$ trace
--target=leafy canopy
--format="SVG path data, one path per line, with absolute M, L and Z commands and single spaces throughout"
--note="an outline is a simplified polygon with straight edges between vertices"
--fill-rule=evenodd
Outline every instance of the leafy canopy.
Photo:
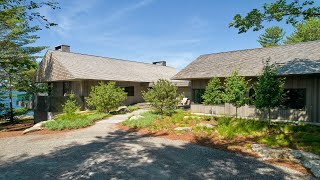
M 224 92 L 223 93 L 222 88 L 220 80 L 218 77 L 213 77 L 209 82 L 204 93 L 202 97 L 203 97 L 204 101 L 204 104 L 210 105 L 221 104 L 223 102 L 223 98 Z
M 297 24 L 295 27 L 295 31 L 289 36 L 288 36 L 286 41 L 284 42 L 287 44 L 288 44 L 311 41 L 320 40 L 320 18 L 314 18 L 307 20 Z
M 146 102 L 149 102 L 156 112 L 162 114 L 171 114 L 176 110 L 177 106 L 181 99 L 181 95 L 177 95 L 177 87 L 171 82 L 167 80 L 161 79 L 160 79 L 153 85 L 151 89 L 150 88 L 147 92 L 143 92 L 143 97 Z
M 233 22 L 229 23 L 229 27 L 233 27 L 238 29 L 238 33 L 244 33 L 251 29 L 254 31 L 258 31 L 264 28 L 263 22 L 277 21 L 279 22 L 285 20 L 286 23 L 294 25 L 301 21 L 301 19 L 305 20 L 316 17 L 320 17 L 320 7 L 316 5 L 314 0 L 305 0 L 301 1 L 297 0 L 277 0 L 272 3 L 265 3 L 261 9 L 256 9 L 256 8 L 252 10 L 243 17 L 242 15 L 238 14 L 234 15 Z
M 265 31 L 265 33 L 259 36 L 258 41 L 261 45 L 263 47 L 265 47 L 276 46 L 281 44 L 285 35 L 285 33 L 282 28 L 278 27 L 279 26 L 276 26 L 268 28 Z
M 93 86 L 89 95 L 90 96 L 86 98 L 86 101 L 89 106 L 94 108 L 100 112 L 107 112 L 107 113 L 119 107 L 123 101 L 127 98 L 126 94 L 128 93 L 124 92 L 124 89 L 116 86 L 115 82 L 110 82 L 106 84 L 102 82 L 97 85 L 98 86 Z
M 249 89 L 248 86 L 248 81 L 246 81 L 244 77 L 240 76 L 239 75 L 237 71 L 233 71 L 233 72 L 230 77 L 226 78 L 224 85 L 225 85 L 225 91 L 224 96 L 225 102 L 229 103 L 236 107 L 236 117 L 237 115 L 237 109 L 245 105 L 248 100 L 247 96 L 246 95 Z

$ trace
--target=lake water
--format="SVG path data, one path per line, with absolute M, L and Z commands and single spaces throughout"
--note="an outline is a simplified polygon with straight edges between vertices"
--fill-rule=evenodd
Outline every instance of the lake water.
M 24 92 L 13 91 L 13 94 L 15 94 L 14 97 L 12 98 L 13 102 L 13 108 L 20 108 L 22 107 L 17 105 L 17 101 L 20 99 L 16 96 L 15 95 L 19 95 L 24 94 L 26 93 Z M 5 107 L 9 108 L 10 104 L 10 99 L 8 98 L 4 98 L 2 101 L 3 104 L 5 104 Z M 28 112 L 27 115 L 33 115 L 33 111 L 32 110 Z

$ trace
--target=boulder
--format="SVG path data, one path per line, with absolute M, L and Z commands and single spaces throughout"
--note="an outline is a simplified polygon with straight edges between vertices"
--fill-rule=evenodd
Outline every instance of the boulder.
M 205 127 L 209 129 L 213 129 L 215 126 L 215 125 L 204 123 L 200 123 L 195 126 L 201 127 Z
M 144 116 L 139 115 L 135 115 L 129 118 L 130 122 L 132 120 L 136 120 L 142 118 Z
M 24 130 L 22 134 L 26 134 L 32 132 L 42 130 L 44 125 L 46 125 L 44 124 L 50 121 L 54 121 L 53 120 L 49 120 L 47 121 L 42 121 L 29 128 Z
M 120 114 L 124 114 L 130 112 L 130 111 L 127 106 L 120 106 L 115 112 Z
M 178 131 L 183 131 L 190 132 L 192 129 L 192 127 L 177 127 L 173 130 Z

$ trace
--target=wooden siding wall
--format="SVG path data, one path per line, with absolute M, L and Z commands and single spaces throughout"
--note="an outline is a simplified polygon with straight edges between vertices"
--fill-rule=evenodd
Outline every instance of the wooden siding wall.
M 190 86 L 188 87 L 179 87 L 177 88 L 177 92 L 178 94 L 182 94 L 183 92 L 184 97 L 186 97 L 190 99 L 191 99 L 191 95 L 192 97 L 191 92 L 191 87 Z
M 296 119 L 300 120 L 320 123 L 320 76 L 313 75 L 315 76 L 290 76 L 286 77 L 285 86 L 286 89 L 306 89 L 306 109 L 302 111 L 300 110 L 283 110 L 276 112 L 274 112 L 274 116 L 279 116 L 273 118 L 277 118 L 284 119 L 282 118 Z M 239 112 L 243 117 L 252 116 L 253 114 L 260 115 L 257 110 L 253 107 L 245 106 L 241 109 L 240 107 Z M 205 89 L 206 86 L 209 80 L 207 79 L 201 79 L 197 80 L 192 80 L 191 85 L 191 89 Z M 221 107 L 214 107 L 215 111 L 219 112 L 223 112 L 225 114 L 232 113 L 228 115 L 232 115 L 235 110 L 231 110 L 234 108 L 228 105 Z M 204 113 L 208 113 L 208 107 L 202 107 L 193 105 L 191 108 L 192 112 Z M 257 80 L 252 78 L 251 84 Z M 225 109 L 230 109 L 230 111 L 226 111 Z

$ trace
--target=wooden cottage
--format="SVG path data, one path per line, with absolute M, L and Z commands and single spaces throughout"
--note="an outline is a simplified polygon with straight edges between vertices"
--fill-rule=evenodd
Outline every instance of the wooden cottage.
M 230 76 L 233 70 L 237 70 L 241 76 L 251 79 L 250 83 L 254 83 L 257 79 L 257 77 L 262 71 L 265 61 L 270 58 L 270 62 L 278 65 L 281 76 L 285 77 L 285 87 L 286 97 L 283 105 L 279 108 L 273 111 L 272 116 L 273 119 L 285 120 L 304 121 L 320 123 L 320 41 L 314 41 L 295 44 L 272 47 L 252 49 L 234 51 L 202 55 L 182 70 L 171 79 L 180 80 L 191 80 L 192 98 L 193 103 L 191 107 L 192 112 L 197 113 L 206 113 L 220 115 L 235 115 L 235 108 L 229 104 L 225 104 L 214 106 L 206 106 L 202 104 L 202 95 L 211 77 L 219 77 L 223 81 L 226 77 Z M 249 104 L 239 109 L 238 114 L 243 117 L 259 118 L 266 115 L 258 111 L 254 106 Z M 251 97 L 254 93 L 252 88 L 247 96 Z
M 127 93 L 127 98 L 124 104 L 127 105 L 143 102 L 142 91 L 146 91 L 153 83 L 159 79 L 166 79 L 170 80 L 178 71 L 174 68 L 166 66 L 166 62 L 164 61 L 155 62 L 151 64 L 139 62 L 82 54 L 70 52 L 70 47 L 66 45 L 62 45 L 53 50 L 48 50 L 40 63 L 36 78 L 36 82 L 43 83 L 48 83 L 49 87 L 49 91 L 48 95 L 35 97 L 35 106 L 34 108 L 36 121 L 45 120 L 48 112 L 61 112 L 62 108 L 61 104 L 67 99 L 67 95 L 72 92 L 76 95 L 78 102 L 82 105 L 82 109 L 86 107 L 84 98 L 89 95 L 92 86 L 96 85 L 103 80 L 105 82 L 112 81 L 116 82 L 116 85 L 124 88 Z M 189 81 L 173 80 L 172 81 L 178 88 L 178 93 L 184 93 L 185 96 L 190 97 L 191 95 Z

